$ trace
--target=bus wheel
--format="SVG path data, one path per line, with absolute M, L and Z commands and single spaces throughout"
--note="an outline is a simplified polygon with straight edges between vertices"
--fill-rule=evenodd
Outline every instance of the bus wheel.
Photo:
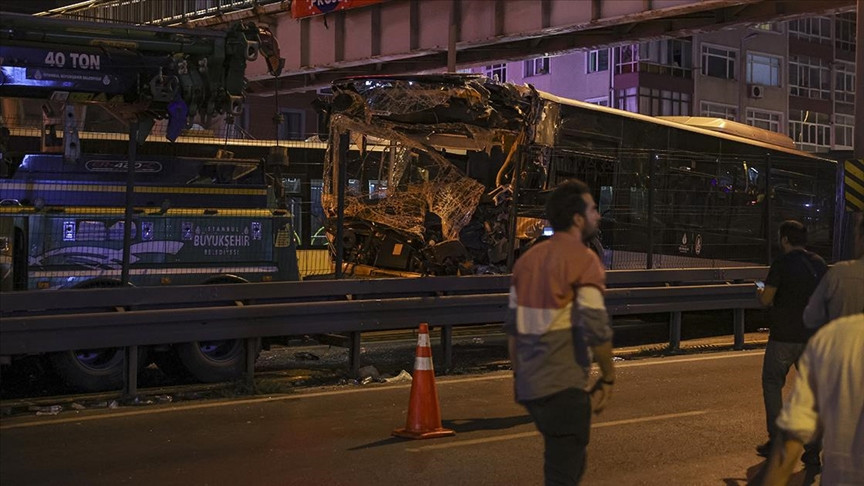
M 202 341 L 180 344 L 174 346 L 180 362 L 191 375 L 201 382 L 211 382 L 230 381 L 241 377 L 245 370 L 246 356 L 246 348 L 244 339 L 232 339 L 228 340 Z M 236 275 L 219 275 L 209 279 L 203 284 L 222 284 L 247 283 L 248 281 Z

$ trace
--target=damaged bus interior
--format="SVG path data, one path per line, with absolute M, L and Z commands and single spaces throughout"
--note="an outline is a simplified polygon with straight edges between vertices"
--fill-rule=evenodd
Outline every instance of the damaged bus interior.
M 697 117 L 652 117 L 553 96 L 530 87 L 501 83 L 479 75 L 441 74 L 431 75 L 349 78 L 333 82 L 322 204 L 327 222 L 327 236 L 337 264 L 348 276 L 467 275 L 507 272 L 519 253 L 550 233 L 542 214 L 546 194 L 561 181 L 576 177 L 589 184 L 602 215 L 600 239 L 604 264 L 611 269 L 736 266 L 768 263 L 777 252 L 776 227 L 785 219 L 798 219 L 810 227 L 810 246 L 828 260 L 834 260 L 836 162 L 797 150 L 788 136 L 730 121 Z

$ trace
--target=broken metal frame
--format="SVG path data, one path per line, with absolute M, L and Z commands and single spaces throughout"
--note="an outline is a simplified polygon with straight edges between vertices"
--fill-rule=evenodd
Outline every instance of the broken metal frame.
M 349 333 L 351 369 L 359 368 L 360 332 L 416 328 L 420 321 L 442 327 L 443 369 L 452 368 L 452 326 L 502 322 L 506 311 L 509 276 L 498 276 L 265 283 L 205 285 L 168 288 L 116 288 L 63 290 L 48 292 L 23 292 L 0 303 L 0 357 L 78 349 L 117 347 L 126 348 L 126 395 L 137 393 L 137 347 L 159 344 L 244 338 L 248 349 L 255 350 L 261 337 L 313 334 Z M 628 285 L 607 291 L 606 303 L 611 316 L 671 312 L 670 349 L 675 350 L 680 343 L 680 313 L 688 311 L 734 309 L 735 350 L 743 347 L 744 309 L 759 307 L 753 283 L 741 283 L 764 278 L 767 267 L 609 272 L 609 285 Z M 247 353 L 246 379 L 252 381 L 254 370 L 254 353 Z M 701 285 L 668 286 L 663 283 L 697 283 Z

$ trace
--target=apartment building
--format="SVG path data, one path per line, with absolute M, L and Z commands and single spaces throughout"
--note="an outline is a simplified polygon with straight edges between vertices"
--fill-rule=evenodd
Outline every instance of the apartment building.
M 744 26 L 677 39 L 665 39 L 473 68 L 466 71 L 483 73 L 503 81 L 532 84 L 538 89 L 562 96 L 649 115 L 687 115 L 725 118 L 789 135 L 803 151 L 818 152 L 851 150 L 853 142 L 855 78 L 855 12 Z

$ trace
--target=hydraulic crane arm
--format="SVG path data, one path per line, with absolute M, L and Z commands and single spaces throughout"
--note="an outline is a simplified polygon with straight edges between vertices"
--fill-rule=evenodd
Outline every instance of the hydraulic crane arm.
M 196 115 L 239 114 L 243 107 L 246 82 L 244 75 L 247 62 L 254 60 L 260 51 L 264 54 L 271 74 L 278 76 L 284 63 L 279 57 L 278 45 L 269 30 L 250 23 L 234 25 L 226 31 L 215 31 L 124 25 L 66 20 L 5 13 L 0 13 L 0 96 L 31 98 L 77 103 L 100 103 L 125 118 L 152 119 L 169 118 L 168 138 L 173 140 L 185 126 L 188 117 Z

